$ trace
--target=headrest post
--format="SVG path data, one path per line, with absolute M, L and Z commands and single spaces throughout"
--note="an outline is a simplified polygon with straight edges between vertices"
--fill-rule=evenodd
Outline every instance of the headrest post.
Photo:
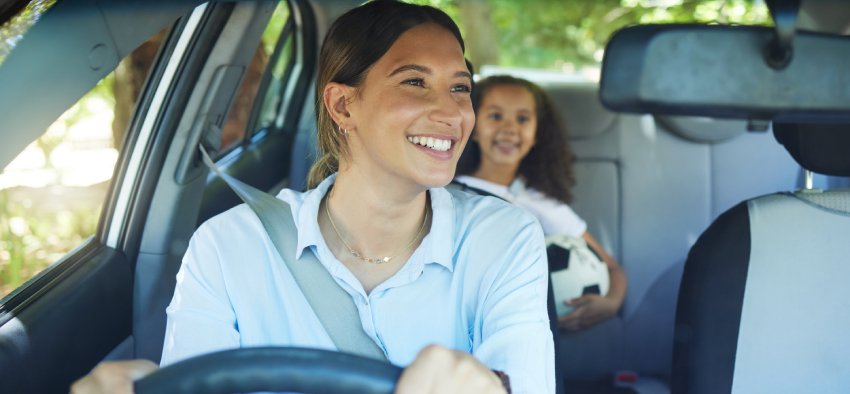
M 805 190 L 813 190 L 813 177 L 814 173 L 810 170 L 806 169 L 804 169 L 805 173 Z
M 796 29 L 796 24 L 798 17 L 801 0 L 768 0 L 767 5 L 775 23 L 775 36 L 765 49 L 764 54 L 767 65 L 776 70 L 781 70 L 787 67 L 793 56 L 793 39 Z

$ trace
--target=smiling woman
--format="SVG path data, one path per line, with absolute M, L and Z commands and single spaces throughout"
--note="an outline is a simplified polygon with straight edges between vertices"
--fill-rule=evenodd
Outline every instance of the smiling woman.
M 442 188 L 454 177 L 456 164 L 475 122 L 470 95 L 472 78 L 463 55 L 463 40 L 451 19 L 438 9 L 390 1 L 373 1 L 343 14 L 330 28 L 320 55 L 317 88 L 320 159 L 311 172 L 311 189 L 301 193 L 287 188 L 278 195 L 290 208 L 298 239 L 294 257 L 313 254 L 339 287 L 357 310 L 348 331 L 364 332 L 366 340 L 386 361 L 406 367 L 398 383 L 397 392 L 493 392 L 511 388 L 520 393 L 554 392 L 553 345 L 546 308 L 546 268 L 541 229 L 530 215 L 503 202 Z M 207 221 L 194 233 L 177 276 L 177 285 L 170 305 L 161 364 L 166 365 L 216 350 L 255 346 L 282 345 L 335 349 L 340 344 L 313 315 L 315 303 L 306 300 L 257 216 L 242 204 Z
M 734 21 L 724 15 L 764 4 L 739 0 L 604 0 L 594 1 L 440 0 L 446 11 L 493 22 L 491 31 L 464 18 L 466 49 L 451 27 L 428 19 L 413 24 L 395 14 L 378 12 L 333 34 L 343 42 L 327 56 L 346 58 L 353 80 L 327 80 L 316 87 L 320 40 L 341 14 L 364 3 L 360 0 L 106 1 L 57 1 L 19 40 L 0 68 L 0 157 L 3 167 L 148 38 L 165 28 L 161 49 L 151 54 L 151 77 L 139 82 L 140 104 L 127 110 L 126 140 L 115 161 L 91 151 L 111 147 L 104 123 L 84 127 L 101 141 L 73 142 L 84 158 L 101 164 L 86 177 L 114 171 L 113 179 L 90 200 L 102 205 L 84 225 L 69 226 L 91 237 L 0 302 L 0 392 L 62 392 L 102 361 L 143 358 L 159 364 L 167 322 L 171 318 L 166 363 L 220 346 L 307 345 L 335 349 L 305 299 L 295 291 L 288 269 L 250 211 L 236 205 L 237 196 L 223 188 L 222 175 L 210 173 L 198 158 L 199 146 L 206 148 L 223 174 L 287 200 L 301 230 L 291 237 L 301 255 L 319 257 L 315 265 L 348 300 L 354 319 L 344 321 L 347 332 L 360 332 L 383 355 L 413 373 L 419 352 L 445 361 L 420 376 L 422 384 L 452 384 L 464 369 L 480 377 L 481 384 L 501 391 L 490 368 L 508 373 L 515 392 L 549 392 L 551 349 L 543 304 L 545 269 L 538 223 L 501 202 L 443 190 L 446 167 L 470 136 L 464 119 L 468 74 L 462 56 L 477 64 L 556 69 L 535 81 L 548 93 L 570 131 L 569 143 L 576 157 L 572 209 L 629 274 L 629 288 L 619 313 L 588 331 L 560 336 L 561 383 L 572 392 L 609 392 L 616 375 L 634 381 L 636 390 L 657 382 L 656 394 L 669 392 L 674 338 L 675 301 L 688 248 L 717 215 L 744 198 L 797 187 L 800 171 L 769 133 L 744 133 L 745 122 L 611 113 L 599 104 L 599 83 L 563 73 L 595 63 L 607 33 L 621 23 L 698 13 L 716 21 Z M 305 192 L 307 173 L 316 155 L 316 110 L 326 114 L 322 132 L 339 141 L 335 164 Z M 50 249 L 29 244 L 28 226 L 37 222 L 16 212 L 7 216 L 10 232 L 22 236 L 21 247 L 0 252 L 50 254 Z M 85 163 L 58 147 L 47 156 L 35 148 L 34 163 Z M 494 62 L 474 49 L 483 41 L 500 50 Z M 16 195 L 3 205 L 34 213 Z M 494 141 L 508 153 L 525 145 L 516 141 Z M 60 232 L 49 228 L 39 235 L 54 241 Z M 807 51 L 801 37 L 795 37 L 795 53 Z M 56 198 L 47 188 L 35 190 L 39 198 Z M 727 68 L 740 77 L 738 61 Z M 367 50 L 345 52 L 360 44 Z
M 342 185 L 350 178 L 357 183 L 365 181 L 364 176 L 382 182 L 396 182 L 390 178 L 408 179 L 406 187 L 412 193 L 423 187 L 439 187 L 448 183 L 453 175 L 458 157 L 465 144 L 474 121 L 470 96 L 472 80 L 463 59 L 463 49 L 451 33 L 437 24 L 427 23 L 415 27 L 402 34 L 389 50 L 369 71 L 361 87 L 335 83 L 328 84 L 324 92 L 325 104 L 338 129 L 347 130 L 346 149 L 351 155 L 341 157 L 340 174 L 348 174 L 337 182 Z M 433 149 L 438 145 L 443 146 L 448 141 L 450 149 Z M 411 142 L 415 138 L 426 141 L 426 145 Z

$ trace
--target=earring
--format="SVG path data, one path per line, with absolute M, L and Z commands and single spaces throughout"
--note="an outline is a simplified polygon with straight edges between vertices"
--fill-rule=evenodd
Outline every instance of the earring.
M 350 133 L 346 130 L 348 129 L 342 129 L 342 131 L 343 135 L 347 137 L 349 134 Z

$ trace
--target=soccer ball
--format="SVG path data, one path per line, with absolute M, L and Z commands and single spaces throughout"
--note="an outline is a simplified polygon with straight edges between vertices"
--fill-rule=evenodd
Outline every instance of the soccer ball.
M 552 235 L 546 238 L 547 254 L 557 315 L 561 316 L 571 313 L 574 308 L 563 303 L 563 301 L 590 294 L 606 295 L 609 289 L 609 273 L 607 265 L 601 259 L 586 243 L 584 239 L 565 235 Z

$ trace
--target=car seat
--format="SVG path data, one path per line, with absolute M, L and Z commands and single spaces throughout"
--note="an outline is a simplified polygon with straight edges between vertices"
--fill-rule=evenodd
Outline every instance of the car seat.
M 599 101 L 599 85 L 595 82 L 541 82 L 566 122 L 572 148 L 576 156 L 574 172 L 577 181 L 571 206 L 588 224 L 588 230 L 620 263 L 628 276 L 628 290 L 624 304 L 617 316 L 589 330 L 577 333 L 562 333 L 559 350 L 570 390 L 596 382 L 603 385 L 583 392 L 600 392 L 610 385 L 617 372 L 636 373 L 639 379 L 630 387 L 643 393 L 669 393 L 676 302 L 682 270 L 689 250 L 701 233 L 722 213 L 742 200 L 779 190 L 789 190 L 802 186 L 799 166 L 768 132 L 747 132 L 747 121 L 740 120 L 625 114 L 606 110 Z
M 850 297 L 850 193 L 850 189 L 829 190 L 806 189 L 795 192 L 772 194 L 744 201 L 718 217 L 693 246 L 686 262 L 678 299 L 674 343 L 672 389 L 674 393 L 750 393 L 754 392 L 817 393 L 850 392 Z M 806 124 L 774 124 L 774 135 L 800 164 L 808 170 L 834 176 L 850 176 L 850 135 L 846 125 Z

